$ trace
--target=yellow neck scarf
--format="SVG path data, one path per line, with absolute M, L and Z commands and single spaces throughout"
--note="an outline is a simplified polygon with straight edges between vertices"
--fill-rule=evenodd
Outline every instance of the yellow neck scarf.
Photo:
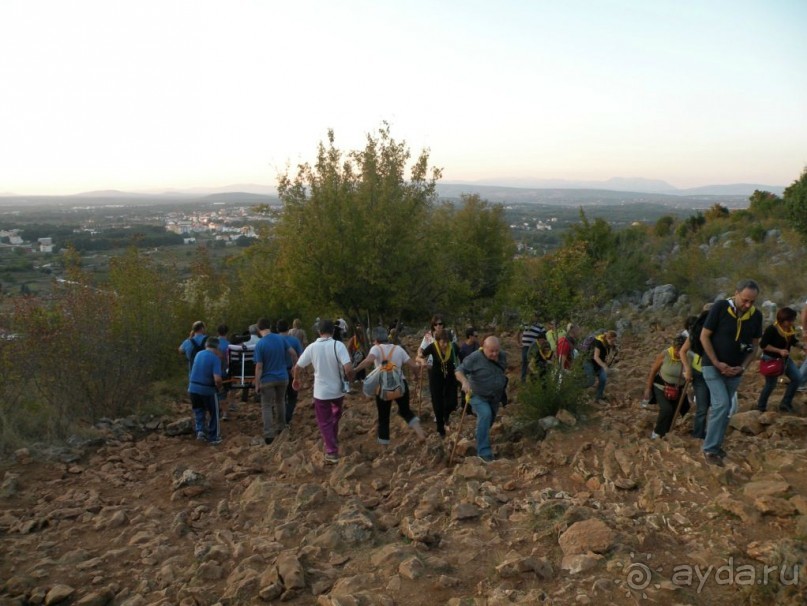
M 774 325 L 781 336 L 783 336 L 788 342 L 790 338 L 795 335 L 796 331 L 792 328 L 788 330 L 783 329 L 779 323 L 775 321 Z
M 728 309 L 728 313 L 737 320 L 737 324 L 735 340 L 739 341 L 742 326 L 742 322 L 749 320 L 752 317 L 756 310 L 755 306 L 752 305 L 740 318 L 737 315 L 735 303 L 733 299 L 728 299 L 729 306 Z

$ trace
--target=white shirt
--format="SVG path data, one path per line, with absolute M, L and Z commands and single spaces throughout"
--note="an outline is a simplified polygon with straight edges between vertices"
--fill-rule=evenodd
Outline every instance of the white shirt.
M 342 388 L 344 365 L 352 362 L 346 347 L 341 341 L 335 341 L 330 337 L 325 338 L 320 337 L 306 348 L 298 359 L 297 365 L 302 368 L 313 365 L 314 371 L 314 386 L 313 397 L 320 400 L 331 400 L 343 397 Z
M 374 356 L 374 367 L 379 367 L 384 359 L 388 359 L 403 372 L 403 368 L 410 359 L 410 357 L 404 349 L 398 346 L 387 343 L 374 345 L 370 350 L 369 354 Z

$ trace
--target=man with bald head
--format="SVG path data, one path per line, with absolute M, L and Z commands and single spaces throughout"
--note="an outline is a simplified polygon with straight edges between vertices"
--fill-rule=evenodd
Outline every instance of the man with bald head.
M 456 370 L 455 374 L 465 393 L 470 393 L 470 404 L 477 418 L 476 432 L 477 454 L 488 463 L 494 459 L 489 436 L 490 429 L 498 411 L 500 403 L 504 401 L 508 379 L 505 373 L 506 367 L 506 354 L 501 351 L 499 338 L 490 335 L 484 340 L 482 348 L 468 355 Z

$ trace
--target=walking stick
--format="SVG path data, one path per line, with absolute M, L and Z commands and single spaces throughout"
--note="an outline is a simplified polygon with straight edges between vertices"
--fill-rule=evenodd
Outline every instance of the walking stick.
M 418 417 L 422 416 L 421 415 L 422 401 L 422 392 L 423 370 L 423 366 L 420 366 L 418 380 L 417 388 L 418 392 Z
M 467 393 L 464 402 L 462 406 L 462 411 L 461 415 L 460 420 L 454 433 L 454 439 L 450 455 L 448 461 L 448 466 L 450 467 L 453 461 L 453 457 L 458 443 L 461 430 L 467 408 L 470 404 L 470 393 Z
M 671 422 L 670 427 L 670 431 L 675 427 L 675 423 L 679 415 L 682 405 L 683 401 L 687 394 L 687 389 L 691 381 L 687 380 L 682 388 L 681 396 L 679 398 L 678 403 Z

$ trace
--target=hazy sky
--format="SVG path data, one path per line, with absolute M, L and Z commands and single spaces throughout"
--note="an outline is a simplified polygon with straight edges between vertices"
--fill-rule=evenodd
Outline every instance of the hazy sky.
M 275 185 L 278 173 L 314 158 L 316 147 L 333 127 L 338 148 L 362 148 L 366 135 L 388 120 L 395 138 L 407 142 L 414 155 L 428 147 L 432 163 L 444 169 L 444 180 L 645 177 L 665 180 L 679 187 L 738 182 L 786 185 L 798 178 L 807 160 L 807 0 L 376 0 L 0 0 L 0 194 L 74 193 L 99 189 L 152 189 L 254 183 Z

